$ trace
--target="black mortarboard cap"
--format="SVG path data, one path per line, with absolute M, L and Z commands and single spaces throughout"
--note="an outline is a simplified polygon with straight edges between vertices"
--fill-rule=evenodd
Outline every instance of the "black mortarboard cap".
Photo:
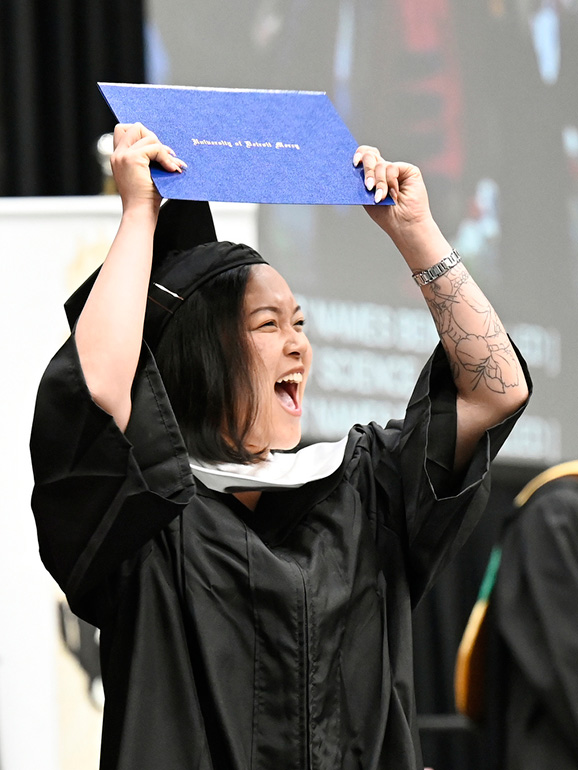
M 161 205 L 154 237 L 152 270 L 145 319 L 144 338 L 151 348 L 155 347 L 167 322 L 186 298 L 207 281 L 226 270 L 243 265 L 265 263 L 260 254 L 246 245 L 217 241 L 211 212 L 208 202 L 173 199 Z M 65 309 L 70 328 L 76 323 L 100 269 L 88 278 L 65 303 Z

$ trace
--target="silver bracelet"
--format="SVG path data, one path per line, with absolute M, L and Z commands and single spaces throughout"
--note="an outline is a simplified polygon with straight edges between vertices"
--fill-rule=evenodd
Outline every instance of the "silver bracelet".
M 411 275 L 419 286 L 424 286 L 428 284 L 447 273 L 448 271 L 461 262 L 461 257 L 456 249 L 452 249 L 451 253 L 433 266 L 425 270 L 416 272 Z

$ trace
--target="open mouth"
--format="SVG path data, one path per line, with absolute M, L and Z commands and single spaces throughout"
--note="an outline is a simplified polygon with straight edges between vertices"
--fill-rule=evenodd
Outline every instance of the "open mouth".
M 275 383 L 275 392 L 283 407 L 292 414 L 298 416 L 301 414 L 301 409 L 298 394 L 299 385 L 303 380 L 303 375 L 299 372 L 295 372 L 284 376 Z

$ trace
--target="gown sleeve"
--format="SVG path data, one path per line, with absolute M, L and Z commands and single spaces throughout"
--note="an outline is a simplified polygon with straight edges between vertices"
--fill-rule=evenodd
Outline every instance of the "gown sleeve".
M 490 489 L 490 464 L 524 410 L 525 405 L 502 422 L 488 430 L 480 440 L 467 467 L 458 480 L 452 473 L 457 422 L 456 405 L 456 391 L 445 352 L 440 344 L 422 371 L 409 401 L 404 421 L 390 421 L 384 429 L 374 423 L 358 430 L 365 434 L 360 443 L 366 446 L 372 467 L 360 485 L 366 490 L 368 508 L 373 511 L 375 535 L 385 559 L 392 557 L 387 544 L 393 537 L 404 554 L 404 568 L 408 581 L 412 605 L 416 605 L 467 539 L 479 520 L 487 503 Z M 531 389 L 531 381 L 524 362 L 520 357 L 525 375 Z
M 541 756 L 545 747 L 552 760 L 560 755 L 557 767 L 570 766 L 561 761 L 564 756 L 578 757 L 578 619 L 576 611 L 576 597 L 578 593 L 578 480 L 571 478 L 562 478 L 551 482 L 535 493 L 506 528 L 502 543 L 502 553 L 495 593 L 495 610 L 497 627 L 519 674 L 515 687 L 508 691 L 511 699 L 508 712 L 507 731 L 511 745 L 528 759 L 527 767 L 545 766 L 531 758 Z
M 152 355 L 144 345 L 133 388 L 133 409 L 126 433 L 120 432 L 113 418 L 93 401 L 86 385 L 78 357 L 74 336 L 71 336 L 50 363 L 40 383 L 33 421 L 30 444 L 34 481 L 32 500 L 41 557 L 46 567 L 66 594 L 73 610 L 82 616 L 81 600 L 104 581 L 125 560 L 135 555 L 182 511 L 193 491 L 193 482 L 185 448 Z

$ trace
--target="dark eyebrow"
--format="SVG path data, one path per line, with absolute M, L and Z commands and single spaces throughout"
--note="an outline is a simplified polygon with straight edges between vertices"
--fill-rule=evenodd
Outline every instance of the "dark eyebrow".
M 259 312 L 267 311 L 272 312 L 279 314 L 281 311 L 279 307 L 273 306 L 264 306 L 253 309 L 250 314 L 251 316 Z M 297 305 L 293 311 L 292 315 L 294 315 L 301 311 L 301 306 Z

